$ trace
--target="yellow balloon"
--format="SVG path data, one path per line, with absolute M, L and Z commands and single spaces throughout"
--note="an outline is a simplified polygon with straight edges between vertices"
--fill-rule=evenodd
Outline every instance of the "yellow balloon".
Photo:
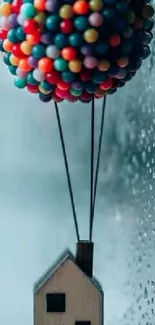
M 80 72 L 82 68 L 82 64 L 80 60 L 73 60 L 71 61 L 70 61 L 68 66 L 70 71 L 76 73 Z
M 70 5 L 66 5 L 68 4 L 64 5 L 60 8 L 59 15 L 62 19 L 69 19 L 73 17 L 73 13 L 72 6 Z
M 99 70 L 105 72 L 103 71 L 108 71 L 110 67 L 110 64 L 108 60 L 101 60 L 100 62 L 99 60 L 98 67 Z
M 11 64 L 14 66 L 18 66 L 20 59 L 15 56 L 12 54 L 10 55 L 10 59 L 9 59 Z
M 103 6 L 103 1 L 101 0 L 91 0 L 90 2 L 90 6 L 91 10 L 97 12 L 95 11 L 99 11 L 102 10 Z
M 122 68 L 127 66 L 129 63 L 129 58 L 127 57 L 124 57 L 120 58 L 118 61 L 117 59 L 117 63 L 121 68 L 122 66 Z
M 89 29 L 84 32 L 84 37 L 85 41 L 89 43 L 93 43 L 96 42 L 97 38 L 98 40 L 98 34 L 97 30 L 93 29 Z
M 32 52 L 32 45 L 28 43 L 30 42 L 27 41 L 23 41 L 20 46 L 20 47 L 22 51 L 25 55 L 30 55 Z
M 38 24 L 42 25 L 44 22 L 46 18 L 44 13 L 41 12 L 37 14 L 34 18 L 34 19 Z
M 39 87 L 39 91 L 44 94 L 46 95 L 47 93 L 47 95 L 51 93 L 51 89 L 50 91 L 48 90 L 43 89 L 40 85 Z
M 11 11 L 11 5 L 9 3 L 5 2 L 3 2 L 0 6 L 0 15 L 6 17 L 8 17 L 10 15 Z

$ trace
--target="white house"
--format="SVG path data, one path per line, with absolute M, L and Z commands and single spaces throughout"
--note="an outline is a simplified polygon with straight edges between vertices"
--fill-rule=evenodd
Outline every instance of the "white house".
M 92 276 L 93 245 L 93 243 L 85 242 L 78 243 L 77 257 L 75 259 L 73 256 L 68 250 L 64 252 L 57 262 L 41 277 L 34 287 L 34 325 L 103 325 L 103 292 L 99 283 Z

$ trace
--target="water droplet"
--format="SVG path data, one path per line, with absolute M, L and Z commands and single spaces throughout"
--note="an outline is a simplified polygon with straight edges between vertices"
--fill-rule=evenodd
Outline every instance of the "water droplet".
M 146 287 L 145 286 L 144 293 L 144 298 L 147 299 L 148 295 L 148 291 Z

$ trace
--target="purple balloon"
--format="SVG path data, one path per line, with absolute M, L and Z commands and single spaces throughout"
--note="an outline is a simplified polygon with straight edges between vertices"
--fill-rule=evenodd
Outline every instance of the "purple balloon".
M 18 25 L 17 19 L 17 15 L 14 13 L 13 13 L 9 15 L 8 19 L 9 25 L 10 23 L 11 28 L 16 28 Z
M 58 5 L 58 1 L 56 0 L 49 0 L 47 1 L 45 6 L 47 11 L 52 12 L 53 12 L 53 13 L 57 11 Z
M 81 47 L 81 53 L 86 56 L 92 56 L 93 54 L 93 50 L 91 45 L 85 45 Z
M 36 68 L 38 67 L 38 60 L 32 56 L 28 57 L 28 62 L 31 67 Z
M 46 45 L 50 45 L 51 44 L 50 35 L 47 33 L 46 33 L 42 35 L 41 38 L 41 42 Z
M 77 90 L 82 90 L 83 88 L 82 83 L 77 81 L 78 82 L 73 82 L 72 84 L 72 88 L 76 89 Z

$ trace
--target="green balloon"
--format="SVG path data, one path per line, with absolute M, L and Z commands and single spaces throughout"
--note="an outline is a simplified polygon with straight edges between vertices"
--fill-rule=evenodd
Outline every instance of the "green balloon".
M 78 47 L 81 46 L 81 45 L 83 41 L 82 35 L 79 33 L 74 33 L 69 36 L 69 41 L 70 45 L 74 47 Z
M 21 14 L 26 18 L 33 18 L 35 16 L 36 12 L 36 11 L 33 4 L 31 3 L 24 3 L 21 7 Z
M 3 40 L 0 40 L 0 50 L 1 52 L 5 52 L 4 48 L 3 47 Z
M 50 91 L 51 90 L 52 91 L 54 87 L 55 86 L 50 84 L 46 81 L 42 81 L 40 84 L 40 87 L 45 90 Z
M 62 72 L 61 76 L 63 80 L 63 81 L 68 82 L 73 82 L 75 79 L 75 74 L 68 70 L 63 72 Z
M 10 55 L 12 54 L 8 53 L 5 53 L 3 57 L 3 60 L 6 65 L 10 65 Z
M 75 89 L 71 88 L 70 91 L 71 95 L 75 96 L 76 97 L 80 96 L 82 94 L 83 90 L 80 89 L 80 90 Z
M 16 75 L 16 73 L 17 67 L 13 66 L 14 65 L 9 65 L 8 68 L 10 72 L 12 75 Z
M 18 27 L 16 30 L 16 36 L 18 40 L 23 41 L 26 39 L 26 36 L 22 27 Z
M 74 25 L 78 31 L 85 31 L 88 27 L 89 26 L 88 19 L 87 17 L 79 16 L 77 17 L 76 17 L 74 21 Z
M 54 15 L 49 16 L 46 20 L 45 24 L 48 29 L 51 30 L 57 30 L 57 27 L 58 29 L 60 23 L 60 19 L 58 15 L 56 14 L 52 14 Z
M 32 71 L 31 73 L 30 71 L 27 75 L 27 83 L 33 85 L 39 85 L 39 82 L 34 79 Z
M 14 80 L 14 85 L 18 88 L 22 89 L 23 87 L 24 89 L 27 83 L 26 79 L 19 78 L 17 75 Z
M 45 56 L 46 56 L 46 47 L 40 44 L 36 45 L 35 45 L 32 50 L 32 56 L 37 59 L 39 59 Z
M 7 34 L 7 38 L 10 42 L 14 43 L 18 43 L 19 39 L 17 38 L 16 29 L 13 29 L 9 30 Z
M 33 3 L 33 0 L 22 0 L 23 4 L 28 3 Z
M 57 58 L 56 60 L 55 58 L 54 65 L 55 69 L 58 71 L 65 71 L 67 69 L 68 65 L 67 61 L 66 61 L 62 58 Z
M 61 34 L 57 34 L 54 39 L 54 43 L 56 46 L 57 47 L 61 49 L 62 48 L 68 45 L 68 37 L 66 35 L 59 33 Z

